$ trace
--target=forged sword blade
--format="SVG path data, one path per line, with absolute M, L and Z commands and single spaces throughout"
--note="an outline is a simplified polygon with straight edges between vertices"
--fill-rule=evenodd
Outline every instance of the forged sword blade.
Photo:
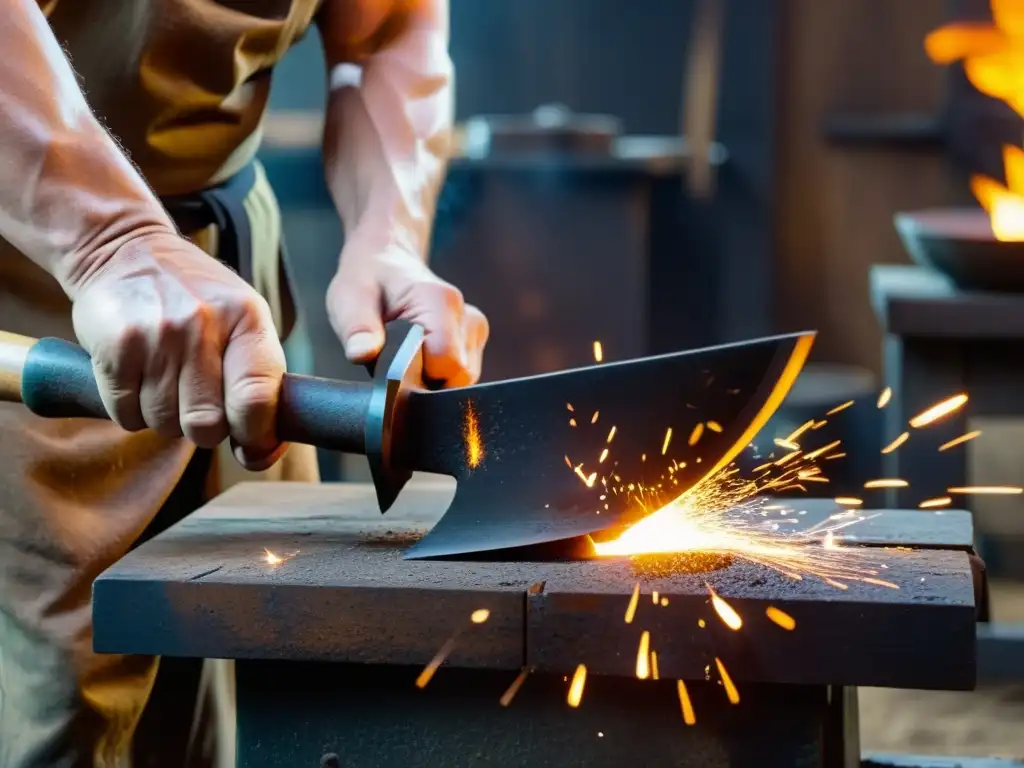
M 438 392 L 412 391 L 407 394 L 396 442 L 396 461 L 411 469 L 456 476 L 457 492 L 447 512 L 432 530 L 406 553 L 407 558 L 444 557 L 540 544 L 624 526 L 674 498 L 703 478 L 729 465 L 750 442 L 782 402 L 799 373 L 813 344 L 814 333 L 800 333 Z

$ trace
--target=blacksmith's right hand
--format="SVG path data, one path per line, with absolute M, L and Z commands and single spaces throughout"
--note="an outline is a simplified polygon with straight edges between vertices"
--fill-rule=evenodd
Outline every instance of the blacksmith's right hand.
M 268 305 L 260 295 L 232 271 L 166 227 L 147 227 L 128 236 L 107 252 L 92 254 L 62 281 L 73 302 L 74 328 L 79 340 L 91 356 L 103 401 L 112 419 L 126 430 L 135 431 L 151 428 L 167 436 L 184 436 L 200 447 L 211 448 L 230 437 L 236 458 L 247 468 L 257 470 L 270 466 L 283 451 L 274 430 L 276 410 L 285 360 Z

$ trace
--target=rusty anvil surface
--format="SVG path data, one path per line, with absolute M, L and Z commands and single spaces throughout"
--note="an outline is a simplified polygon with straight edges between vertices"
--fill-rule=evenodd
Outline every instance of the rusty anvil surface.
M 447 482 L 412 483 L 386 517 L 377 513 L 371 486 L 358 485 L 249 484 L 238 486 L 127 555 L 98 579 L 94 587 L 95 648 L 101 652 L 213 658 L 346 662 L 392 665 L 425 665 L 449 637 L 464 628 L 446 666 L 512 671 L 528 666 L 540 671 L 569 675 L 582 662 L 594 674 L 634 676 L 639 633 L 649 629 L 661 677 L 701 681 L 716 656 L 721 658 L 735 681 L 751 683 L 962 689 L 974 687 L 976 591 L 969 556 L 973 532 L 969 512 L 883 511 L 878 517 L 842 531 L 846 539 L 875 548 L 888 567 L 879 576 L 900 586 L 898 590 L 851 581 L 844 591 L 809 577 L 797 582 L 765 568 L 736 560 L 724 568 L 697 574 L 644 579 L 628 561 L 534 562 L 405 561 L 400 553 L 441 515 L 453 492 Z M 745 619 L 741 632 L 728 629 L 711 610 L 705 580 Z M 830 500 L 805 500 L 793 504 L 806 512 L 795 526 L 809 526 L 840 510 Z M 774 606 L 796 618 L 796 630 L 785 631 L 765 618 L 766 607 Z M 623 619 L 632 589 L 639 580 L 643 596 L 633 623 Z M 469 614 L 482 607 L 491 611 L 488 622 L 469 626 Z M 272 568 L 264 561 L 264 548 L 289 559 Z M 651 592 L 668 598 L 668 606 L 654 606 Z M 880 549 L 898 544 L 915 550 Z

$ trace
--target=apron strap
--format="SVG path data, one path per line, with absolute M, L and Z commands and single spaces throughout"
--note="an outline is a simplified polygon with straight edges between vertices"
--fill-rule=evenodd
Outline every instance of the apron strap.
M 248 214 L 244 203 L 256 180 L 255 162 L 251 161 L 238 172 L 219 185 L 191 194 L 162 198 L 162 203 L 180 229 L 184 231 L 197 231 L 214 224 L 218 231 L 217 258 L 237 272 L 249 285 L 253 283 L 252 233 Z

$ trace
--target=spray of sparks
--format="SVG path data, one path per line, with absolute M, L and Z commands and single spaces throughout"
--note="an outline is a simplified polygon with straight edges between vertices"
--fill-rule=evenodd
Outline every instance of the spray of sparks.
M 839 510 L 819 524 L 794 532 L 785 530 L 778 517 L 768 517 L 772 510 L 787 514 L 786 506 L 770 502 L 770 495 L 791 490 L 806 491 L 809 484 L 829 482 L 821 464 L 844 456 L 838 440 L 813 448 L 804 445 L 828 419 L 808 420 L 785 438 L 773 440 L 779 451 L 743 478 L 734 463 L 711 475 L 657 509 L 646 509 L 644 485 L 625 481 L 612 471 L 590 470 L 566 457 L 564 462 L 587 488 L 624 494 L 643 508 L 645 516 L 613 540 L 593 543 L 599 557 L 631 557 L 655 555 L 700 557 L 715 553 L 759 564 L 793 579 L 817 578 L 836 588 L 847 589 L 851 580 L 895 590 L 899 586 L 880 577 L 887 566 L 874 560 L 878 555 L 874 548 L 841 546 L 842 530 L 876 516 L 858 511 L 865 502 L 857 497 L 835 497 Z M 913 430 L 922 430 L 962 408 L 969 398 L 960 393 L 938 403 L 909 420 L 908 428 L 883 448 L 882 453 L 893 453 L 911 438 Z M 643 629 L 638 640 L 635 673 L 640 680 L 659 679 L 658 653 L 650 630 Z M 469 623 L 448 639 L 417 679 L 416 686 L 424 688 L 454 648 L 458 638 L 468 627 L 485 622 L 490 613 L 482 608 L 471 615 Z M 1013 486 L 968 486 L 947 488 L 948 495 L 920 501 L 920 509 L 949 507 L 953 496 L 973 494 L 1022 494 L 1024 488 Z M 747 625 L 739 611 L 707 583 L 709 607 L 728 630 L 739 632 Z M 465 415 L 466 459 L 475 467 L 485 454 L 475 414 L 470 407 Z M 579 663 L 568 683 L 566 702 L 572 708 L 580 707 L 586 684 L 588 667 Z M 715 656 L 713 669 L 729 703 L 738 704 L 741 696 L 722 658 Z M 683 723 L 694 726 L 697 717 L 685 681 L 675 680 Z M 798 620 L 775 606 L 766 607 L 764 617 L 780 631 L 795 631 Z M 641 602 L 641 583 L 634 584 L 623 617 L 627 625 L 635 622 Z M 705 431 L 722 432 L 721 424 L 708 420 L 696 423 L 686 441 L 690 448 L 698 444 Z M 523 668 L 498 701 L 508 707 L 528 677 L 529 669 Z M 871 479 L 863 484 L 866 489 L 907 488 L 909 484 L 899 477 Z M 618 427 L 610 425 L 596 463 L 602 466 L 608 460 Z M 976 430 L 944 443 L 938 450 L 945 451 L 978 437 Z M 888 387 L 876 398 L 877 408 L 885 408 L 893 396 Z M 652 607 L 665 608 L 670 604 L 667 596 L 651 593 Z M 667 455 L 672 443 L 672 429 L 665 430 L 660 454 Z M 825 417 L 834 416 L 855 404 L 850 400 L 829 410 Z M 680 465 L 674 461 L 660 480 L 666 481 Z M 594 359 L 600 363 L 603 357 L 599 341 L 594 344 Z M 578 426 L 573 405 L 567 403 L 573 429 Z M 592 425 L 599 423 L 598 410 L 587 420 Z M 711 680 L 712 665 L 705 665 L 705 680 Z M 698 617 L 698 628 L 707 629 L 707 621 Z
M 463 427 L 466 463 L 472 469 L 477 468 L 482 462 L 485 455 L 484 447 L 480 432 L 479 419 L 472 402 L 466 402 Z

